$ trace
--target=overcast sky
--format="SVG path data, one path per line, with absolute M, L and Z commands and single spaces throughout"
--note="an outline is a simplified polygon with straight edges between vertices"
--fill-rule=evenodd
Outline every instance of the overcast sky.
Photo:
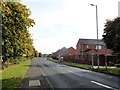
M 32 14 L 30 17 L 35 20 L 36 25 L 34 25 L 34 27 L 29 28 L 29 30 L 32 35 L 33 41 L 33 43 L 36 49 L 44 54 L 46 53 L 47 54 L 54 52 L 63 47 L 64 47 L 68 48 L 72 46 L 73 47 L 76 49 L 76 45 L 79 38 L 96 39 L 97 35 L 96 34 L 96 13 L 95 8 L 94 6 L 90 6 L 90 4 L 94 4 L 98 5 L 98 19 L 99 35 L 99 39 L 102 39 L 102 37 L 105 21 L 106 23 L 106 19 L 111 19 L 111 20 L 117 17 L 118 15 L 118 1 L 120 0 L 36 0 L 29 2 L 27 0 L 23 0 L 21 3 L 25 4 L 31 10 Z

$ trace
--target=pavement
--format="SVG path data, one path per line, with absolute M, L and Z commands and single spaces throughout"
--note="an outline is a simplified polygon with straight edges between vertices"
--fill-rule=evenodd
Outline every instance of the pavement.
M 32 61 L 31 65 L 30 65 L 28 70 L 23 80 L 22 81 L 21 85 L 19 89 L 26 90 L 37 90 L 35 89 L 39 90 L 38 89 L 40 90 L 44 88 L 46 88 L 48 90 L 48 89 L 51 90 L 51 88 L 47 80 L 42 71 L 40 64 L 38 63 L 39 59 L 40 58 L 33 58 Z

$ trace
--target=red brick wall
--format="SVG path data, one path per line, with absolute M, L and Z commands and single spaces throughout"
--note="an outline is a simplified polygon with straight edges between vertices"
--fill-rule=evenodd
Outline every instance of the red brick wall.
M 78 42 L 76 46 L 76 48 L 77 52 L 81 52 L 83 49 L 83 51 L 87 49 L 87 44 L 83 44 L 79 42 Z M 90 49 L 96 49 L 96 45 L 92 44 L 89 44 L 88 47 Z
M 71 48 L 68 48 L 66 52 L 65 51 L 64 56 L 69 56 L 70 55 L 71 56 L 76 55 L 77 52 L 76 51 L 73 47 L 69 47 Z
M 75 59 L 75 56 L 70 56 L 72 57 L 68 56 L 64 57 L 64 61 L 66 61 L 75 63 L 86 64 L 91 65 L 92 64 L 91 57 L 90 55 L 86 57 L 87 58 L 83 60 L 79 59 Z M 105 65 L 105 59 L 104 55 L 100 55 L 99 57 L 100 65 Z M 98 65 L 98 62 L 97 57 L 96 59 L 94 55 L 94 65 Z M 109 62 L 109 61 L 108 60 L 108 62 Z

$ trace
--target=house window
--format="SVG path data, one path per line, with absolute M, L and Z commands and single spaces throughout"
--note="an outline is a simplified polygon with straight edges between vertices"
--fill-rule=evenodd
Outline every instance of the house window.
M 102 49 L 102 46 L 100 45 L 97 46 L 96 44 L 96 49 Z
M 86 45 L 86 48 L 89 48 L 89 45 Z

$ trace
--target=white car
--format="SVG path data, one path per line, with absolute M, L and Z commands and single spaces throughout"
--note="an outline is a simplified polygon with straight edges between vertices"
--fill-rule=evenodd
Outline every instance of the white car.
M 58 59 L 59 61 L 63 61 L 63 57 L 59 57 Z

